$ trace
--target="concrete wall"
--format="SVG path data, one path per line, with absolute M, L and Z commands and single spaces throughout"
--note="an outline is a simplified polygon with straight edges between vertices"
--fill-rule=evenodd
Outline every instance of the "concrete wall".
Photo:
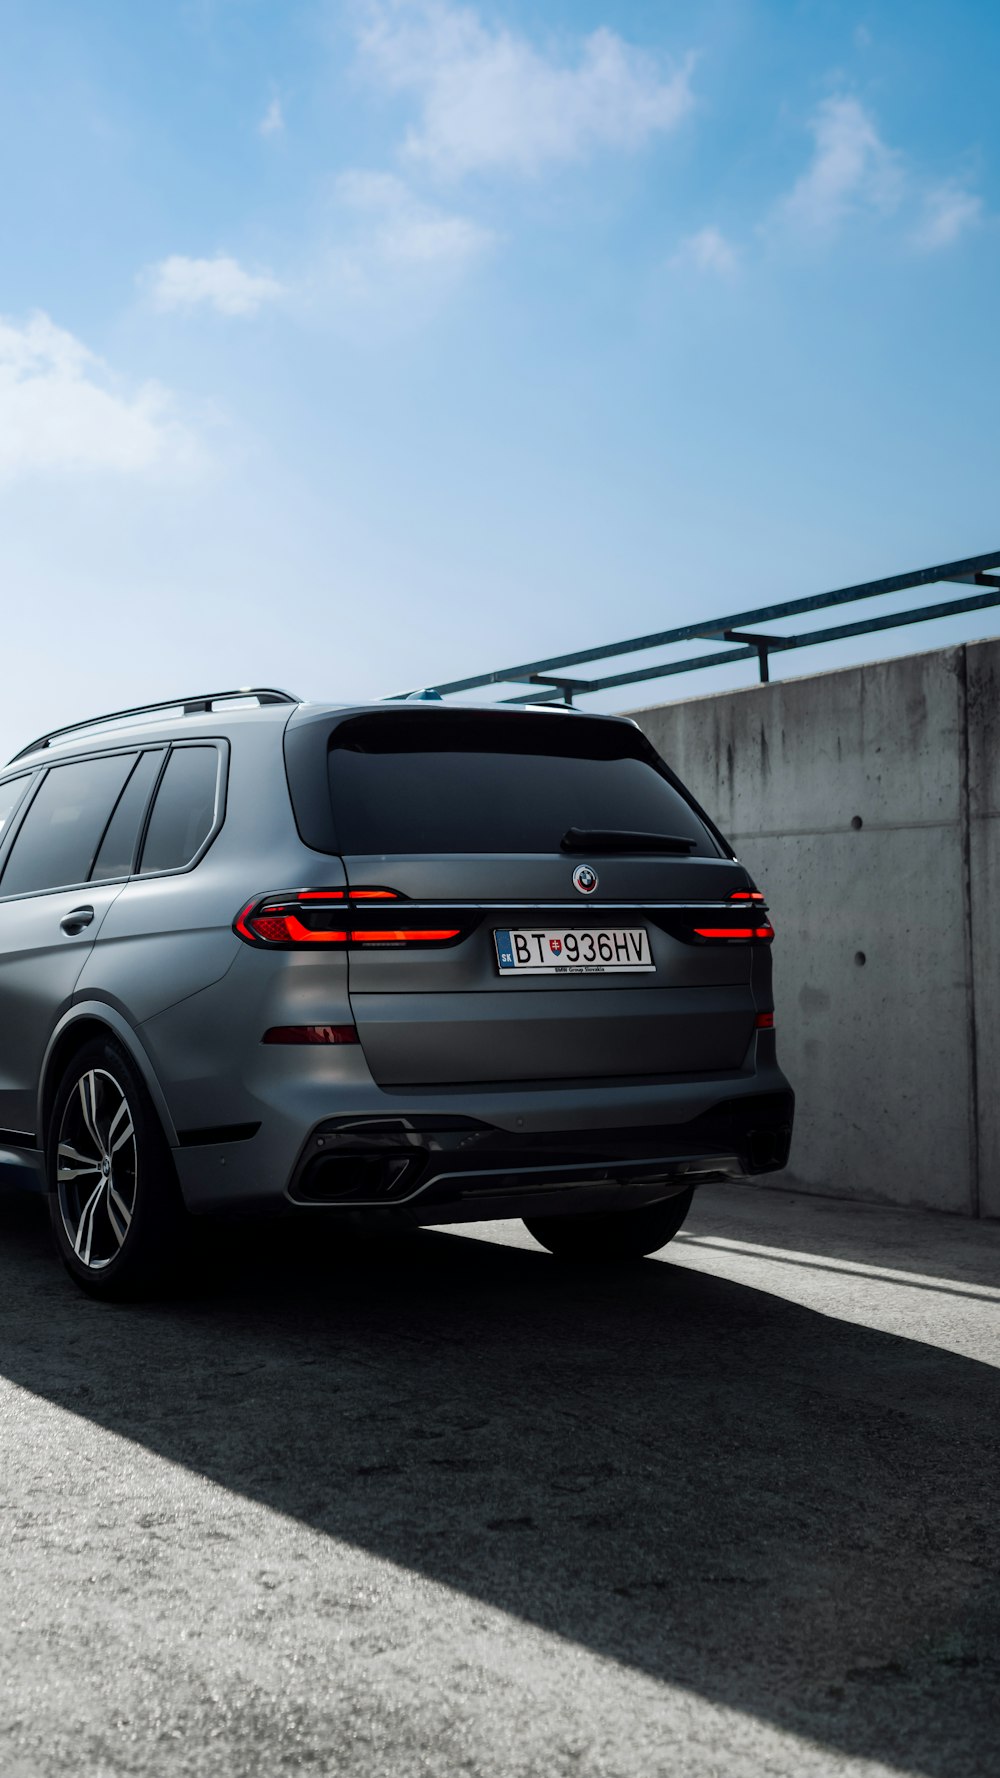
M 799 1097 L 791 1166 L 779 1180 L 799 1190 L 1000 1216 L 1000 639 L 633 712 L 647 733 L 720 825 L 768 897 L 777 933 L 774 954 L 779 1055 Z

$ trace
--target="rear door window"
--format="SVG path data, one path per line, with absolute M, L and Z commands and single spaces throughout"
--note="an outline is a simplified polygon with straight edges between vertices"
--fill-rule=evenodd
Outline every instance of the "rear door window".
M 142 853 L 141 874 L 180 869 L 192 863 L 216 827 L 221 756 L 216 747 L 205 745 L 182 746 L 172 750 L 158 788 L 150 817 Z
M 103 881 L 128 876 L 132 871 L 142 822 L 152 789 L 163 761 L 164 749 L 145 751 L 137 761 L 117 803 L 101 843 L 91 875 L 92 881 Z
M 556 853 L 569 827 L 673 834 L 693 841 L 692 854 L 717 857 L 718 850 L 696 813 L 662 773 L 642 736 L 626 728 L 567 715 L 473 716 L 423 711 L 380 714 L 343 723 L 334 733 L 329 759 L 330 786 L 338 848 L 344 854 Z
M 86 882 L 105 828 L 136 759 L 135 752 L 93 758 L 51 767 L 40 786 L 15 837 L 0 883 L 0 895 L 15 895 Z

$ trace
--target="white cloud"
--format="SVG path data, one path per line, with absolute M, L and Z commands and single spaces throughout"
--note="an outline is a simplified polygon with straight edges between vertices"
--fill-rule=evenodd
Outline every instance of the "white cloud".
M 160 385 L 147 381 L 130 395 L 119 388 L 104 364 L 73 335 L 57 326 L 41 311 L 22 324 L 0 317 L 0 479 L 45 472 L 108 472 L 133 475 L 197 464 L 201 454 L 193 436 L 172 417 L 172 397 Z
M 222 255 L 210 260 L 173 256 L 146 270 L 140 280 L 155 306 L 163 312 L 208 307 L 228 316 L 247 316 L 280 299 L 285 318 L 353 322 L 363 313 L 382 326 L 400 312 L 411 325 L 431 312 L 459 275 L 495 243 L 494 232 L 471 218 L 422 200 L 396 173 L 357 169 L 341 173 L 331 188 L 337 206 L 332 227 L 305 243 L 299 257 L 280 280 L 269 273 L 250 274 L 234 259 Z
M 257 128 L 260 135 L 264 138 L 284 132 L 285 123 L 281 101 L 275 97 L 270 102 L 259 122 Z
M 268 273 L 249 273 L 231 256 L 220 254 L 212 258 L 190 258 L 179 255 L 170 256 L 149 270 L 146 276 L 154 306 L 162 312 L 208 306 L 227 316 L 251 316 L 262 307 L 285 294 L 285 287 Z
M 369 245 L 380 259 L 391 264 L 430 267 L 458 268 L 493 244 L 493 233 L 465 216 L 448 213 L 417 199 L 404 182 L 392 174 L 358 170 L 342 174 L 337 183 L 337 194 L 343 204 L 370 220 L 372 230 Z
M 887 214 L 897 207 L 902 198 L 903 178 L 899 156 L 884 144 L 871 117 L 856 98 L 842 95 L 825 100 L 811 122 L 816 146 L 812 162 L 779 207 L 782 218 L 802 232 L 818 236 L 831 234 L 848 215 L 864 208 Z
M 738 263 L 738 251 L 715 226 L 707 226 L 682 240 L 672 262 L 676 266 L 692 266 L 700 271 L 728 276 L 736 271 Z
M 599 29 L 584 40 L 574 65 L 542 52 L 524 37 L 504 28 L 485 24 L 476 11 L 441 0 L 368 0 L 360 33 L 361 52 L 377 78 L 390 90 L 414 93 L 421 108 L 420 122 L 406 138 L 405 152 L 443 175 L 460 175 L 476 169 L 500 168 L 531 175 L 548 162 L 571 162 L 600 147 L 635 149 L 656 133 L 675 129 L 692 109 L 691 59 L 668 71 L 656 57 L 632 46 L 610 29 Z
M 775 209 L 772 219 L 804 237 L 827 240 L 851 217 L 866 212 L 886 217 L 900 212 L 910 246 L 927 253 L 948 247 L 983 219 L 984 207 L 980 197 L 959 180 L 930 181 L 919 175 L 900 153 L 886 145 L 872 117 L 856 97 L 841 95 L 828 98 L 810 121 L 816 144 L 811 164 Z
M 912 244 L 923 251 L 935 251 L 951 245 L 964 233 L 982 220 L 983 206 L 982 198 L 957 182 L 946 182 L 932 187 L 925 192 L 923 202 L 923 216 L 911 235 Z

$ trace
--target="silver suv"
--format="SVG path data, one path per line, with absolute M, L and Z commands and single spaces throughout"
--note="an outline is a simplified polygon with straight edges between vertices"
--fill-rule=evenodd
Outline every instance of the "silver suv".
M 284 1211 L 427 1225 L 515 1216 L 555 1255 L 619 1259 L 654 1252 L 679 1230 L 698 1181 L 763 1173 L 786 1164 L 794 1099 L 775 1059 L 769 923 L 762 897 L 722 836 L 632 721 L 552 708 L 460 707 L 413 700 L 362 707 L 313 706 L 268 688 L 153 705 L 57 731 L 30 744 L 0 776 L 0 1171 L 48 1193 L 55 1241 L 72 1277 L 95 1296 L 137 1295 L 176 1271 L 191 1213 Z

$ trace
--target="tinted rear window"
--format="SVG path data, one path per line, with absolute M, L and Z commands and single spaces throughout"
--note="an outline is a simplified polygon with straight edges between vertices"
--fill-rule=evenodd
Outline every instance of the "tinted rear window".
M 694 854 L 718 856 L 717 848 L 693 810 L 658 768 L 652 750 L 637 731 L 570 717 L 526 715 L 466 718 L 455 712 L 402 712 L 350 720 L 335 731 L 329 757 L 330 787 L 338 846 L 344 854 L 539 853 L 558 851 L 567 828 L 622 829 L 687 836 L 695 841 Z

